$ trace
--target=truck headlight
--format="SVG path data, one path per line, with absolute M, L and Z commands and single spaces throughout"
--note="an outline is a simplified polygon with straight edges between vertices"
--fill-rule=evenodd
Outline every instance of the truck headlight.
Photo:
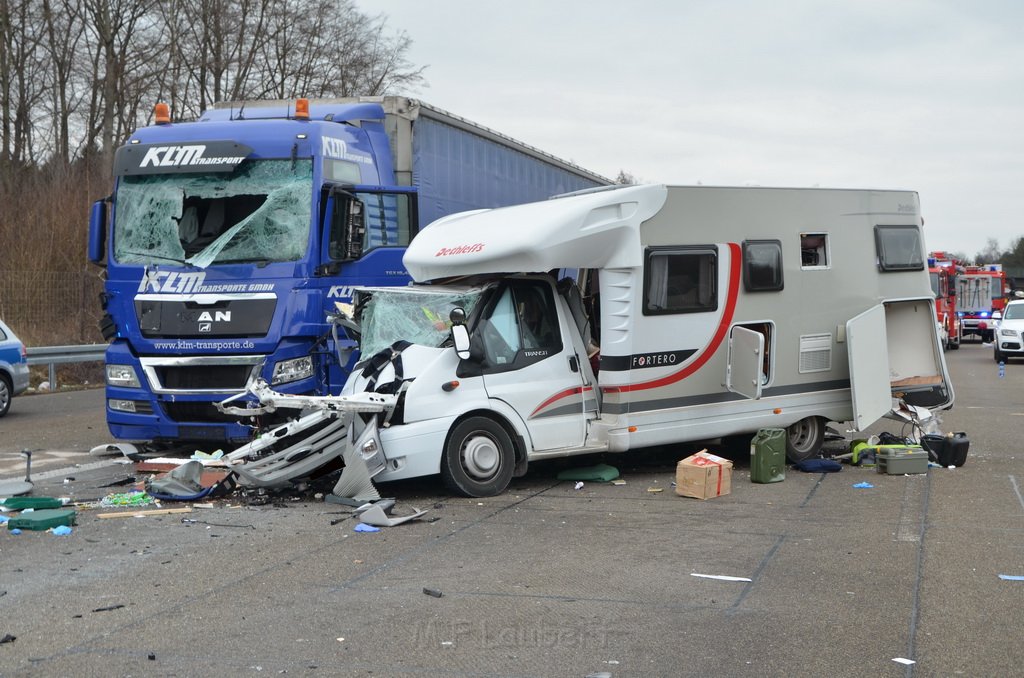
M 111 410 L 131 413 L 135 413 L 136 411 L 135 401 L 131 400 L 117 399 L 110 399 L 107 401 L 108 406 Z
M 306 356 L 279 362 L 275 366 L 272 379 L 272 385 L 287 383 L 307 378 L 313 375 L 313 364 L 311 356 Z
M 108 364 L 106 367 L 106 383 L 111 386 L 131 388 L 139 388 L 140 384 L 139 380 L 134 369 L 131 365 L 124 365 Z

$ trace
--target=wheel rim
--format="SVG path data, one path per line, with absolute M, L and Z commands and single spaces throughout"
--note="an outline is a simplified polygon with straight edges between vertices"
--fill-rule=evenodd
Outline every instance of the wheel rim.
M 463 445 L 461 453 L 461 464 L 467 475 L 475 480 L 484 481 L 491 479 L 498 473 L 501 465 L 501 452 L 498 444 L 494 439 L 480 432 L 469 437 Z
M 0 379 L 0 412 L 4 412 L 9 402 L 10 396 L 6 383 L 6 382 Z
M 790 426 L 787 432 L 791 449 L 799 453 L 806 453 L 813 444 L 816 437 L 819 424 L 817 419 L 809 418 L 800 421 Z

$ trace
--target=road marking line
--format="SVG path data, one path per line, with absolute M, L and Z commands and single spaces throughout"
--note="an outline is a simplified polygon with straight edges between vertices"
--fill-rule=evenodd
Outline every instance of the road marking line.
M 122 463 L 118 460 L 106 460 L 85 464 L 59 468 L 38 473 L 33 472 L 31 475 L 31 481 L 42 480 L 64 476 L 71 474 L 103 468 L 109 466 L 118 465 Z M 0 478 L 0 480 L 6 480 L 9 478 Z M 22 464 L 22 472 L 24 469 L 24 464 Z
M 1022 509 L 1024 509 L 1024 497 L 1021 492 L 1020 488 L 1014 475 L 1008 475 L 1019 502 L 1021 505 Z

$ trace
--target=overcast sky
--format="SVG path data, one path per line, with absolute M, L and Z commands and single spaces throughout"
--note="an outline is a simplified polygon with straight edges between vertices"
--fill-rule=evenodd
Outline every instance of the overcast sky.
M 427 85 L 412 95 L 612 178 L 623 169 L 646 183 L 909 189 L 920 192 L 928 248 L 958 251 L 973 256 L 995 237 L 1003 250 L 1024 233 L 1019 203 L 1024 195 L 1024 3 L 1019 0 L 771 0 L 692 0 L 624 2 L 605 0 L 356 0 L 365 14 L 385 13 L 391 30 L 404 30 L 414 42 L 408 57 L 417 65 L 425 65 Z

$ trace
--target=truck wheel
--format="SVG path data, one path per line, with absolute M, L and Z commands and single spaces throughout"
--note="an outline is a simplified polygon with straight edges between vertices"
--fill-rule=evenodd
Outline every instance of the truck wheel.
M 449 434 L 441 464 L 441 476 L 446 486 L 453 491 L 467 497 L 497 496 L 507 488 L 511 480 L 515 464 L 515 456 L 512 439 L 504 428 L 492 419 L 477 416 L 469 418 L 458 423 Z
M 6 415 L 10 407 L 13 390 L 13 388 L 9 379 L 5 374 L 0 374 L 0 417 Z
M 786 456 L 792 462 L 797 462 L 814 457 L 819 453 L 824 440 L 825 428 L 825 419 L 813 416 L 802 419 L 787 428 L 786 445 Z
M 962 336 L 958 330 L 954 337 L 951 338 L 949 348 L 952 350 L 956 350 L 960 348 Z

